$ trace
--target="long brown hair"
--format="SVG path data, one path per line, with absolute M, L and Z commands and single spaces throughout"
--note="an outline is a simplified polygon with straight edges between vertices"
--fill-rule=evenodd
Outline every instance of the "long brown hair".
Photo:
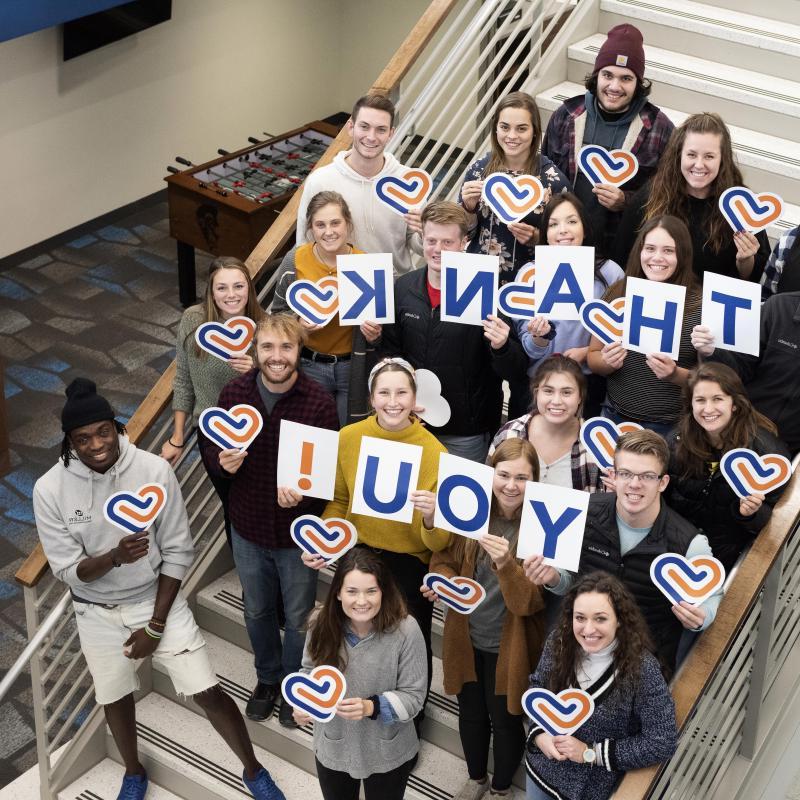
M 548 240 L 548 229 L 552 213 L 561 205 L 568 202 L 574 207 L 577 215 L 581 222 L 584 231 L 583 246 L 593 246 L 595 250 L 595 263 L 594 276 L 606 289 L 609 285 L 600 270 L 607 260 L 601 249 L 602 243 L 598 246 L 592 223 L 581 200 L 573 193 L 566 190 L 552 196 L 546 205 L 541 217 L 539 227 L 539 242 L 546 244 Z
M 213 283 L 215 274 L 222 269 L 238 269 L 243 275 L 248 287 L 248 299 L 243 314 L 257 323 L 266 315 L 259 303 L 255 287 L 247 267 L 240 259 L 233 257 L 218 257 L 210 263 L 204 298 L 202 302 L 203 318 L 200 324 L 213 321 L 222 321 L 222 316 L 213 299 Z M 201 358 L 205 358 L 208 354 L 194 342 L 195 354 Z M 184 347 L 186 342 L 181 342 L 179 346 Z M 194 331 L 189 335 L 194 336 Z
M 604 300 L 611 301 L 624 296 L 626 292 L 627 279 L 631 277 L 647 279 L 641 263 L 641 254 L 647 235 L 657 228 L 663 228 L 675 243 L 677 262 L 676 270 L 670 278 L 669 283 L 686 287 L 686 309 L 691 310 L 699 306 L 701 299 L 701 293 L 697 278 L 693 270 L 693 250 L 691 237 L 684 221 L 672 215 L 664 215 L 648 220 L 642 227 L 632 247 L 626 267 L 625 276 L 609 288 L 604 295 Z
M 711 185 L 709 199 L 710 213 L 708 221 L 708 236 L 706 242 L 716 254 L 731 241 L 732 231 L 720 212 L 718 205 L 719 197 L 726 189 L 743 184 L 743 176 L 735 160 L 729 131 L 719 114 L 705 112 L 689 116 L 672 134 L 652 180 L 649 199 L 645 208 L 644 219 L 648 220 L 667 214 L 679 217 L 685 221 L 689 218 L 689 196 L 686 190 L 686 181 L 681 171 L 682 153 L 687 135 L 691 133 L 716 135 L 720 137 L 720 165 L 718 174 Z
M 498 172 L 506 171 L 505 155 L 499 143 L 497 135 L 497 129 L 501 112 L 508 108 L 520 108 L 526 110 L 530 116 L 533 134 L 528 157 L 524 170 L 524 174 L 539 175 L 540 167 L 540 148 L 542 136 L 542 127 L 540 114 L 534 98 L 528 93 L 517 91 L 509 94 L 501 100 L 493 116 L 490 135 L 491 145 L 491 154 L 484 172 L 485 176 Z
M 678 438 L 675 449 L 677 472 L 683 477 L 700 477 L 705 475 L 706 463 L 717 460 L 720 453 L 736 448 L 750 447 L 760 427 L 777 435 L 775 424 L 754 408 L 738 374 L 728 366 L 720 363 L 710 362 L 701 364 L 690 373 L 682 395 L 683 407 L 678 426 Z M 694 418 L 692 401 L 695 388 L 702 381 L 717 383 L 723 394 L 730 396 L 734 402 L 731 421 L 721 433 L 722 446 L 718 449 L 713 446 L 707 433 Z
M 341 602 L 338 598 L 347 575 L 354 570 L 374 575 L 382 595 L 380 609 L 373 621 L 375 633 L 380 634 L 394 629 L 408 614 L 405 601 L 390 572 L 377 554 L 363 546 L 356 546 L 342 557 L 338 564 L 326 598 L 319 611 L 313 611 L 309 619 L 309 653 L 315 666 L 325 664 L 343 670 L 347 667 L 346 651 L 343 646 L 345 627 L 347 618 L 343 611 Z
M 539 465 L 538 458 L 535 448 L 526 438 L 509 438 L 500 443 L 489 459 L 489 464 L 495 469 L 500 462 L 512 461 L 523 457 L 530 465 L 532 474 L 531 481 L 539 481 Z M 480 559 L 489 557 L 476 540 L 465 536 L 456 535 L 450 547 L 456 561 L 463 563 L 468 560 L 476 564 Z M 509 541 L 509 548 L 511 553 L 515 555 L 518 536 L 518 529 Z M 497 512 L 496 500 L 493 493 L 491 501 L 491 519 Z
M 534 414 L 538 413 L 537 404 L 537 394 L 538 390 L 551 374 L 563 373 L 572 377 L 576 384 L 580 399 L 577 415 L 580 419 L 587 398 L 588 388 L 587 379 L 580 366 L 575 360 L 562 354 L 554 354 L 541 361 L 530 381 L 531 404 L 530 413 Z
M 573 631 L 573 617 L 576 598 L 583 593 L 596 592 L 607 596 L 619 623 L 616 635 L 617 645 L 612 655 L 617 681 L 629 689 L 636 687 L 640 675 L 642 658 L 646 651 L 653 652 L 653 646 L 646 622 L 636 602 L 630 592 L 620 580 L 605 572 L 598 571 L 579 578 L 564 598 L 553 636 L 553 668 L 548 679 L 548 688 L 555 692 L 579 685 L 577 675 L 584 653 L 577 641 Z

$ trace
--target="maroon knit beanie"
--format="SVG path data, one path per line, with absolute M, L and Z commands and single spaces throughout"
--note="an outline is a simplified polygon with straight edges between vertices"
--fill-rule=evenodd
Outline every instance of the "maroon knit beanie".
M 637 28 L 629 24 L 621 24 L 611 29 L 605 42 L 601 47 L 595 62 L 594 73 L 605 67 L 614 66 L 630 69 L 641 82 L 644 78 L 645 59 L 642 34 Z

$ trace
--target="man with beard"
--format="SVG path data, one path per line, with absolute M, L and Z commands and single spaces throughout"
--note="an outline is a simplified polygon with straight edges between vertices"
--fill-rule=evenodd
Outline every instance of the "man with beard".
M 228 383 L 221 392 L 218 405 L 226 409 L 244 403 L 257 409 L 263 418 L 263 428 L 247 450 L 222 450 L 206 440 L 214 450 L 205 461 L 231 480 L 229 503 L 233 556 L 242 586 L 246 626 L 255 657 L 257 683 L 246 706 L 246 715 L 260 721 L 272 715 L 283 676 L 300 668 L 305 638 L 303 627 L 315 601 L 317 572 L 304 566 L 289 532 L 292 521 L 302 514 L 321 514 L 327 502 L 306 497 L 292 508 L 281 507 L 283 494 L 295 495 L 293 490 L 277 486 L 277 466 L 281 419 L 334 430 L 338 429 L 337 406 L 329 394 L 316 382 L 297 370 L 306 331 L 297 319 L 287 314 L 269 315 L 259 323 L 254 337 L 257 367 Z M 284 703 L 279 710 L 280 724 L 293 728 L 292 708 Z M 285 615 L 285 632 L 282 644 L 278 614 L 280 591 Z

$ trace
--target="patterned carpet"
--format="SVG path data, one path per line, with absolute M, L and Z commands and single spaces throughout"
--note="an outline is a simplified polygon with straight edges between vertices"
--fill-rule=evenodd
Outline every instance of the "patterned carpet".
M 168 214 L 164 192 L 40 245 L 19 256 L 0 260 L 0 354 L 6 365 L 5 397 L 10 424 L 11 470 L 0 483 L 0 677 L 11 667 L 26 641 L 22 592 L 12 577 L 37 542 L 30 498 L 35 480 L 56 462 L 61 446 L 60 414 L 67 384 L 78 375 L 92 377 L 117 410 L 119 418 L 126 421 L 173 358 L 176 332 L 182 309 L 178 301 L 175 243 L 168 235 Z M 25 675 L 19 678 L 0 710 L 0 786 L 4 786 L 36 762 L 29 678 Z M 197 275 L 204 275 L 211 257 L 197 253 Z

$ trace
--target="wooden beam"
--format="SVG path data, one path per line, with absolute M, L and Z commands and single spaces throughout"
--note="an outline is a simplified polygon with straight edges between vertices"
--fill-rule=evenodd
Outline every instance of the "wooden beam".
M 23 586 L 30 587 L 36 586 L 46 572 L 49 566 L 42 547 L 40 543 L 38 543 L 22 565 L 17 571 L 14 578 Z

